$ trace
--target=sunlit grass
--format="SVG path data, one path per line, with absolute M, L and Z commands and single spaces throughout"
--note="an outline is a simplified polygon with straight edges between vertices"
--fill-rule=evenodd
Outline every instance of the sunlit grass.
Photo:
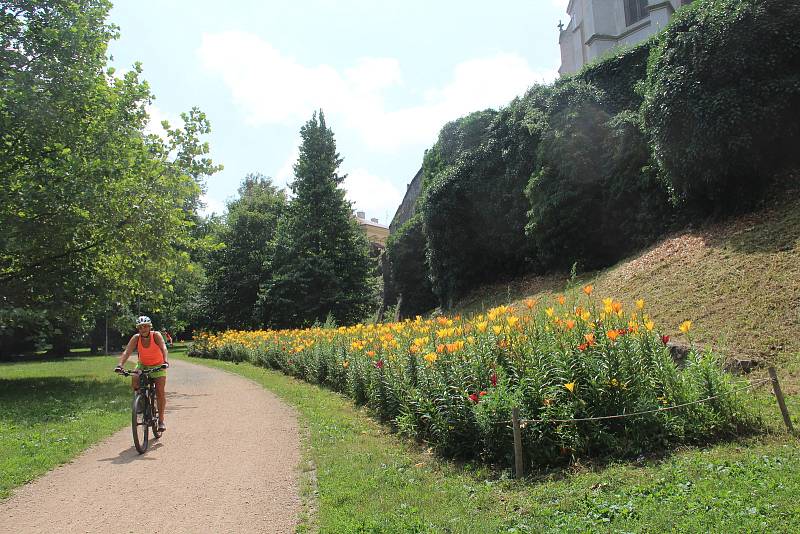
M 8 497 L 14 488 L 30 481 L 51 469 L 68 461 L 91 445 L 112 434 L 130 422 L 130 392 L 128 384 L 112 372 L 116 359 L 106 356 L 73 356 L 63 359 L 0 363 L 0 498 Z
M 796 500 L 800 497 L 800 452 L 795 439 L 782 433 L 776 407 L 765 394 L 754 400 L 776 433 L 708 448 L 683 448 L 665 457 L 643 457 L 637 461 L 603 465 L 574 465 L 568 468 L 536 472 L 524 482 L 511 480 L 509 471 L 473 464 L 460 465 L 445 461 L 409 441 L 391 434 L 343 396 L 266 369 L 243 363 L 190 359 L 195 362 L 243 375 L 265 386 L 297 409 L 308 434 L 305 463 L 316 467 L 316 494 L 309 475 L 305 476 L 306 509 L 318 511 L 307 515 L 302 531 L 314 526 L 327 533 L 368 532 L 621 532 L 693 532 L 772 531 L 787 532 L 800 521 Z

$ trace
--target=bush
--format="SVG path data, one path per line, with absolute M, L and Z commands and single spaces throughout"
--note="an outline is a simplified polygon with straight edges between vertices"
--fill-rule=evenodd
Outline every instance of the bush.
M 534 255 L 524 231 L 528 206 L 524 193 L 524 188 L 535 166 L 539 119 L 547 91 L 544 87 L 534 87 L 523 98 L 514 100 L 510 105 L 493 115 L 479 137 L 474 132 L 476 119 L 471 116 L 443 129 L 438 144 L 425 156 L 429 163 L 425 168 L 426 187 L 421 207 L 428 248 L 428 259 L 433 288 L 444 307 L 449 308 L 454 300 L 481 284 L 521 274 L 532 269 L 531 259 Z M 452 146 L 460 146 L 461 152 L 453 153 Z M 469 146 L 461 139 L 469 139 L 473 145 Z
M 679 12 L 657 42 L 649 61 L 643 110 L 645 128 L 652 141 L 655 158 L 663 175 L 673 188 L 677 198 L 700 210 L 717 213 L 750 207 L 780 169 L 800 165 L 800 153 L 796 150 L 800 137 L 800 42 L 797 38 L 797 29 L 800 24 L 800 4 L 795 0 L 708 0 L 695 3 Z
M 564 269 L 576 262 L 588 269 L 607 266 L 658 235 L 668 224 L 670 210 L 666 193 L 652 174 L 647 171 L 649 151 L 635 115 L 630 112 L 623 112 L 615 116 L 610 114 L 606 94 L 596 87 L 580 80 L 574 79 L 557 87 L 548 104 L 548 123 L 539 146 L 540 167 L 530 180 L 526 192 L 531 206 L 528 216 L 527 232 L 531 236 L 541 264 L 548 269 Z
M 0 360 L 13 356 L 33 352 L 43 347 L 47 337 L 53 330 L 45 312 L 19 308 L 0 308 Z
M 408 221 L 389 237 L 387 245 L 387 254 L 391 267 L 391 276 L 394 291 L 402 295 L 399 312 L 401 318 L 412 317 L 430 310 L 436 306 L 438 302 L 433 292 L 426 260 L 426 243 L 421 215 L 417 214 Z
M 572 76 L 560 78 L 555 84 L 556 86 L 574 79 L 581 80 L 602 90 L 607 96 L 607 111 L 613 115 L 625 111 L 634 111 L 640 108 L 643 98 L 638 88 L 639 84 L 646 78 L 648 59 L 654 41 L 651 39 L 629 48 L 613 48 L 610 54 L 597 61 L 588 64 Z

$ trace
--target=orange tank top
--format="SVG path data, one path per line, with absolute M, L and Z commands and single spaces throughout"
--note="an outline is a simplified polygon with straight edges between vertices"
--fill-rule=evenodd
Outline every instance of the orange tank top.
M 155 341 L 154 333 L 151 331 L 150 338 L 150 344 L 146 347 L 143 345 L 141 335 L 137 338 L 137 349 L 139 362 L 145 366 L 155 366 L 164 363 L 164 357 L 162 351 Z

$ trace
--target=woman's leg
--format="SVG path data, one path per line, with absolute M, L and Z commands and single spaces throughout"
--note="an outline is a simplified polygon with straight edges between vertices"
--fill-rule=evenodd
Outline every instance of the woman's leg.
M 155 380 L 157 395 L 158 412 L 159 422 L 163 424 L 164 420 L 166 402 L 165 389 L 166 377 L 158 377 L 153 380 Z

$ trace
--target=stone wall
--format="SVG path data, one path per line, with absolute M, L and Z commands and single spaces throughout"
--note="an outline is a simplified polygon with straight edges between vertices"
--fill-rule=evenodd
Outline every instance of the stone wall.
M 423 172 L 421 167 L 412 180 L 407 186 L 407 190 L 402 201 L 395 214 L 389 226 L 389 233 L 393 233 L 414 215 L 415 211 L 416 202 L 421 192 L 422 186 L 422 178 Z

